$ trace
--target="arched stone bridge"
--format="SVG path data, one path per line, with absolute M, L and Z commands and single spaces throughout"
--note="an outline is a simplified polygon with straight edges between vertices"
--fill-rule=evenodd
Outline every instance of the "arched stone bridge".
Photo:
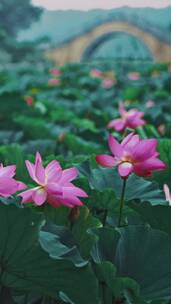
M 133 36 L 143 42 L 147 49 L 151 54 L 155 61 L 162 62 L 171 62 L 171 33 L 167 33 L 157 29 L 153 26 L 145 21 L 140 23 L 135 20 L 137 20 L 136 15 L 134 20 L 127 20 L 121 21 L 117 18 L 114 20 L 110 20 L 96 25 L 83 34 L 66 41 L 62 44 L 57 46 L 56 48 L 52 49 L 47 52 L 47 57 L 60 65 L 62 65 L 66 63 L 81 62 L 82 60 L 86 61 L 91 56 L 95 49 L 99 46 L 105 41 L 109 39 L 116 34 L 121 32 Z

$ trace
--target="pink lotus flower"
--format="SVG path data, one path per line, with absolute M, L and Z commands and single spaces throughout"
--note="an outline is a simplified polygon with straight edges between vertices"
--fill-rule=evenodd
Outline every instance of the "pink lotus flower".
M 29 203 L 34 202 L 36 206 L 41 206 L 47 202 L 54 207 L 66 206 L 71 208 L 77 206 L 81 206 L 83 204 L 78 197 L 87 197 L 87 194 L 81 189 L 73 185 L 71 182 L 77 177 L 78 173 L 76 168 L 72 168 L 64 170 L 63 171 L 58 161 L 52 161 L 44 168 L 42 163 L 42 159 L 39 153 L 37 151 L 36 157 L 35 164 L 33 164 L 27 160 L 26 165 L 29 173 L 32 179 L 36 182 L 37 186 L 19 194 L 22 198 L 22 203 Z
M 157 146 L 157 139 L 149 139 L 141 140 L 138 135 L 134 135 L 134 133 L 131 133 L 123 140 L 121 144 L 118 143 L 116 139 L 112 137 L 112 135 L 109 136 L 109 147 L 113 155 L 98 155 L 95 160 L 102 166 L 111 168 L 117 166 L 119 173 L 122 178 L 127 178 L 131 173 L 135 173 L 139 176 L 150 176 L 153 171 L 157 171 L 165 169 L 165 165 L 162 161 L 157 158 L 158 154 L 156 150 Z
M 108 125 L 108 126 L 106 127 L 111 128 L 119 132 L 123 132 L 126 128 L 129 128 L 134 129 L 145 124 L 145 121 L 142 119 L 144 115 L 144 113 L 139 111 L 136 109 L 132 109 L 128 111 L 127 112 L 123 103 L 120 103 L 119 107 L 119 111 L 121 115 L 121 118 L 112 120 Z
M 146 108 L 153 108 L 155 106 L 155 102 L 152 100 L 148 100 L 146 103 Z
M 100 70 L 96 69 L 92 69 L 90 73 L 90 76 L 94 78 L 102 78 L 103 76 L 103 74 Z
M 158 126 L 158 130 L 161 135 L 164 135 L 166 130 L 166 128 L 165 124 L 162 124 Z
M 25 96 L 24 99 L 28 106 L 33 106 L 34 102 L 34 100 L 32 96 Z
M 165 195 L 166 201 L 169 202 L 170 207 L 171 205 L 171 195 L 170 190 L 167 184 L 164 184 L 163 188 Z
M 102 83 L 102 87 L 106 89 L 110 89 L 111 88 L 116 84 L 116 80 L 109 78 L 105 78 Z
M 56 68 L 52 68 L 51 70 L 50 68 L 50 72 L 49 70 L 50 74 L 52 74 L 54 76 L 60 76 L 61 75 L 61 71 L 60 70 Z
M 53 78 L 49 80 L 48 83 L 49 86 L 56 86 L 60 85 L 60 79 Z
M 128 78 L 129 80 L 136 81 L 140 79 L 140 73 L 136 72 L 132 72 L 128 73 Z
M 23 190 L 27 188 L 25 184 L 14 179 L 14 177 L 16 173 L 16 166 L 14 165 L 4 167 L 1 163 L 0 165 L 0 196 L 3 197 L 9 197 L 14 194 L 18 191 Z

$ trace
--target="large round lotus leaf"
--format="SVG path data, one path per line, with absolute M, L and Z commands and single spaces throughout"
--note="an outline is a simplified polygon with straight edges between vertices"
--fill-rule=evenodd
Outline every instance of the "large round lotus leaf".
M 145 203 L 139 204 L 132 203 L 128 205 L 137 212 L 140 216 L 144 223 L 148 223 L 152 228 L 161 230 L 169 234 L 171 234 L 171 207 L 169 206 L 160 206 L 162 205 L 153 206 L 149 203 Z
M 76 304 L 92 304 L 97 303 L 97 288 L 95 276 L 88 265 L 81 268 L 76 267 L 71 261 L 67 260 L 66 257 L 60 260 L 52 259 L 47 252 L 43 250 L 39 243 L 39 237 L 40 229 L 44 223 L 44 220 L 41 214 L 33 212 L 30 208 L 19 208 L 12 206 L 7 206 L 2 204 L 0 207 L 0 257 L 1 279 L 1 285 L 12 289 L 16 291 L 35 292 L 55 297 L 61 292 L 63 292 Z M 61 247 L 61 252 L 63 251 L 63 247 Z
M 118 270 L 118 276 L 129 277 L 135 280 L 140 286 L 140 291 L 142 296 L 146 299 L 160 299 L 171 298 L 171 237 L 167 234 L 161 231 L 152 229 L 145 226 L 128 226 L 130 227 L 120 229 L 121 234 L 116 251 L 115 264 Z
M 116 198 L 120 199 L 122 190 L 123 182 L 118 173 L 116 169 L 111 169 L 99 167 L 98 169 L 91 169 L 89 162 L 85 162 L 80 166 L 78 168 L 80 173 L 87 177 L 91 188 L 96 190 L 103 191 L 107 189 L 111 189 L 114 191 Z M 147 201 L 154 205 L 160 204 L 164 204 L 165 202 L 163 191 L 160 190 L 158 184 L 132 174 L 128 179 L 126 187 L 125 200 L 128 201 L 138 199 L 143 202 L 143 201 Z

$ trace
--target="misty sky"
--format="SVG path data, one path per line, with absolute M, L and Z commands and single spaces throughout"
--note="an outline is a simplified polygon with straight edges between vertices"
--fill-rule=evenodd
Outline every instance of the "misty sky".
M 80 10 L 85 10 L 101 8 L 102 9 L 109 9 L 118 7 L 126 5 L 133 7 L 153 7 L 158 8 L 165 7 L 171 5 L 171 0 L 32 0 L 33 4 L 38 5 L 40 5 L 50 10 L 65 10 L 69 9 Z

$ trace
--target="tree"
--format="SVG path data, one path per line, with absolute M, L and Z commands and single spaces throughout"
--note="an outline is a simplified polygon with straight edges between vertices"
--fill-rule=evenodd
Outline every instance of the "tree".
M 38 7 L 34 7 L 31 3 L 31 0 L 0 0 L 0 31 L 6 34 L 8 38 L 15 38 L 19 30 L 22 29 L 29 27 L 32 21 L 36 21 L 40 16 L 42 11 L 42 9 Z

